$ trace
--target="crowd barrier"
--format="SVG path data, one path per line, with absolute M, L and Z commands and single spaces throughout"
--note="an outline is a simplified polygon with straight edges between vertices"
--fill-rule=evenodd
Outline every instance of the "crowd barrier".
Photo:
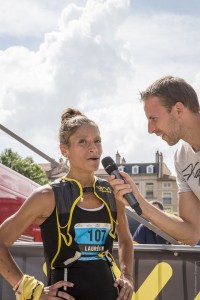
M 134 273 L 135 283 L 134 300 L 200 300 L 200 246 L 193 247 L 180 245 L 134 245 L 135 251 L 135 266 Z M 16 261 L 22 269 L 24 273 L 29 274 L 46 283 L 46 279 L 42 267 L 44 262 L 43 249 L 42 243 L 22 242 L 16 242 L 11 248 L 11 253 Z M 11 288 L 5 280 L 0 275 L 0 300 L 15 300 L 15 296 Z M 114 256 L 117 262 L 117 250 L 118 244 L 115 242 L 114 249 Z

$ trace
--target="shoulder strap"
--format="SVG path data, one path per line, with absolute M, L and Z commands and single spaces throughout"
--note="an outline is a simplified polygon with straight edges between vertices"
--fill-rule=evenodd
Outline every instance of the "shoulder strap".
M 95 180 L 96 178 L 95 186 L 99 196 L 104 199 L 104 200 L 108 205 L 110 209 L 112 212 L 116 212 L 116 201 L 114 196 L 112 187 L 110 185 L 106 180 L 99 178 L 96 177 Z
M 110 219 L 111 225 L 111 229 L 109 233 L 109 235 L 107 239 L 106 244 L 107 248 L 110 248 L 107 245 L 111 245 L 110 240 L 112 240 L 116 238 L 116 221 L 117 213 L 115 197 L 114 196 L 113 191 L 110 185 L 107 181 L 96 177 L 95 180 L 95 186 L 96 196 L 100 197 L 104 203 L 107 209 Z
M 56 182 L 52 184 L 51 183 L 55 196 L 56 205 L 59 215 L 65 213 L 69 213 L 74 202 L 79 196 L 80 194 L 80 190 L 76 182 L 72 181 L 67 181 L 62 179 L 58 182 Z

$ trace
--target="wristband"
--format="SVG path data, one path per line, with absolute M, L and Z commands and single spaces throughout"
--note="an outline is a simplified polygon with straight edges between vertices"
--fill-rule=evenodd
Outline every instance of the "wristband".
M 43 292 L 44 284 L 36 279 L 35 278 L 35 277 L 27 275 L 24 275 L 15 293 L 16 297 L 16 300 L 30 300 L 28 299 L 35 300 L 39 300 L 42 293 Z

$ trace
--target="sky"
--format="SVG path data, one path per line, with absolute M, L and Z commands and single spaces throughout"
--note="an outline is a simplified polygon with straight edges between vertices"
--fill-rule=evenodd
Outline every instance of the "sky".
M 5 0 L 0 1 L 0 123 L 57 161 L 61 157 L 59 146 L 58 134 L 60 123 L 60 117 L 64 109 L 68 107 L 74 107 L 79 109 L 98 124 L 101 132 L 103 147 L 103 156 L 110 156 L 114 158 L 117 152 L 129 163 L 155 162 L 155 151 L 163 152 L 164 161 L 174 175 L 173 158 L 174 153 L 181 143 L 171 147 L 154 134 L 148 134 L 147 127 L 147 122 L 140 99 L 140 92 L 144 90 L 157 79 L 166 75 L 171 75 L 181 77 L 191 84 L 200 97 L 200 0 L 167 0 L 162 1 L 152 0 L 64 0 Z M 8 147 L 19 153 L 22 157 L 31 156 L 39 163 L 45 161 L 26 147 L 2 131 L 0 131 L 0 153 Z

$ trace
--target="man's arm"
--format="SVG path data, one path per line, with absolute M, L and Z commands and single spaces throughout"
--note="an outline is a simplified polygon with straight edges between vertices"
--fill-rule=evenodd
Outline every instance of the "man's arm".
M 179 216 L 175 216 L 171 214 L 161 211 L 151 204 L 142 196 L 137 187 L 130 176 L 124 172 L 120 172 L 126 183 L 119 179 L 115 179 L 113 175 L 109 176 L 109 181 L 114 190 L 115 196 L 117 200 L 127 205 L 127 202 L 123 196 L 123 195 L 132 191 L 134 195 L 139 203 L 142 210 L 142 215 L 155 225 L 165 232 L 169 235 L 182 242 L 191 245 L 195 245 L 200 238 L 200 218 L 198 217 L 200 214 L 200 202 L 197 198 L 192 192 L 180 193 L 179 198 Z

